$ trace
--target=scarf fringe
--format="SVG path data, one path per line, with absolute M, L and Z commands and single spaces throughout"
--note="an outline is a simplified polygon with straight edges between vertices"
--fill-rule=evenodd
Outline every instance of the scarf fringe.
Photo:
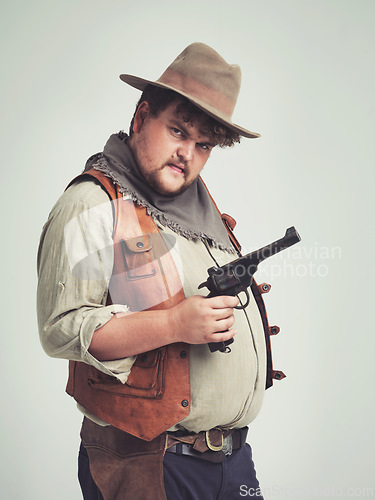
M 121 194 L 130 196 L 133 202 L 135 202 L 146 209 L 148 215 L 152 217 L 175 232 L 189 240 L 193 241 L 200 240 L 203 242 L 208 242 L 211 247 L 233 254 L 237 253 L 233 247 L 229 247 L 217 241 L 210 235 L 206 233 L 196 232 L 184 229 L 176 222 L 168 218 L 160 211 L 148 203 L 135 192 L 127 187 L 123 186 L 120 180 L 116 175 L 109 167 L 107 161 L 102 153 L 98 153 L 90 158 L 85 169 L 86 172 L 90 167 L 101 172 L 119 186 L 119 190 Z

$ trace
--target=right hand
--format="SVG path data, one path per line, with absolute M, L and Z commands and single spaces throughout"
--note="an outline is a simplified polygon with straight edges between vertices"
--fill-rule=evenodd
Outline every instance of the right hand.
M 199 295 L 195 295 L 184 300 L 170 309 L 170 319 L 175 336 L 177 341 L 185 342 L 191 344 L 201 344 L 215 342 L 222 342 L 231 338 L 235 335 L 236 331 L 233 327 L 234 321 L 233 308 L 239 304 L 239 298 L 231 296 L 220 296 L 208 298 Z

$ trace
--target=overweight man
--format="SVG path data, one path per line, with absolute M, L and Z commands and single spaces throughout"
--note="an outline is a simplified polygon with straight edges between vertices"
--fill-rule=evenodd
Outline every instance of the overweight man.
M 269 329 L 260 287 L 253 283 L 248 307 L 236 310 L 241 298 L 230 296 L 205 297 L 205 292 L 197 287 L 207 278 L 207 268 L 222 265 L 238 257 L 240 247 L 233 233 L 234 220 L 218 210 L 200 176 L 213 148 L 231 146 L 243 138 L 255 138 L 259 135 L 231 122 L 240 86 L 240 67 L 228 63 L 213 49 L 202 43 L 192 43 L 174 60 L 158 80 L 152 81 L 126 74 L 120 76 L 122 81 L 142 91 L 128 133 L 121 131 L 110 136 L 103 150 L 88 159 L 84 171 L 71 182 L 53 208 L 43 229 L 38 256 L 38 318 L 41 344 L 48 355 L 69 360 L 69 376 L 66 391 L 75 399 L 83 417 L 78 473 L 83 499 L 204 500 L 248 497 L 263 498 L 256 475 L 250 446 L 247 442 L 248 427 L 260 410 L 265 389 L 272 384 L 273 372 L 269 344 Z M 211 352 L 207 344 L 232 340 L 231 347 Z M 231 188 L 231 171 L 228 167 L 227 177 L 219 180 Z

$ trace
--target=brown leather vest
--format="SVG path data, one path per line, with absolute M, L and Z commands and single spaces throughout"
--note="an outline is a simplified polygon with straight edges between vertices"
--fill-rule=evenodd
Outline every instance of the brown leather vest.
M 190 393 L 189 344 L 176 343 L 138 355 L 125 384 L 85 363 L 69 361 L 69 377 L 66 390 L 75 400 L 90 412 L 111 425 L 142 439 L 151 440 L 186 417 L 190 411 L 191 398 Z M 132 312 L 153 309 L 168 309 L 185 298 L 177 270 L 165 242 L 152 218 L 146 214 L 146 209 L 123 198 L 116 184 L 100 172 L 92 169 L 79 177 L 90 176 L 96 178 L 112 200 L 114 211 L 114 264 L 112 276 L 109 285 L 109 297 L 107 303 L 127 304 Z M 252 290 L 262 317 L 266 340 L 267 354 L 267 381 L 266 388 L 272 385 L 272 378 L 282 379 L 285 375 L 281 372 L 273 372 L 269 338 L 272 328 L 276 334 L 279 327 L 269 327 L 266 313 L 261 294 L 269 290 L 270 286 L 266 284 L 258 286 L 253 281 Z M 232 242 L 239 253 L 240 247 L 232 232 L 235 221 L 224 213 L 222 217 Z

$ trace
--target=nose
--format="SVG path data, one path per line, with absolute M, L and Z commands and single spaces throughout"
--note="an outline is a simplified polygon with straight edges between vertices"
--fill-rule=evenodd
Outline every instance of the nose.
M 191 161 L 193 157 L 195 144 L 194 145 L 194 141 L 189 141 L 187 140 L 183 142 L 178 146 L 177 153 L 178 157 L 184 160 L 185 161 Z

